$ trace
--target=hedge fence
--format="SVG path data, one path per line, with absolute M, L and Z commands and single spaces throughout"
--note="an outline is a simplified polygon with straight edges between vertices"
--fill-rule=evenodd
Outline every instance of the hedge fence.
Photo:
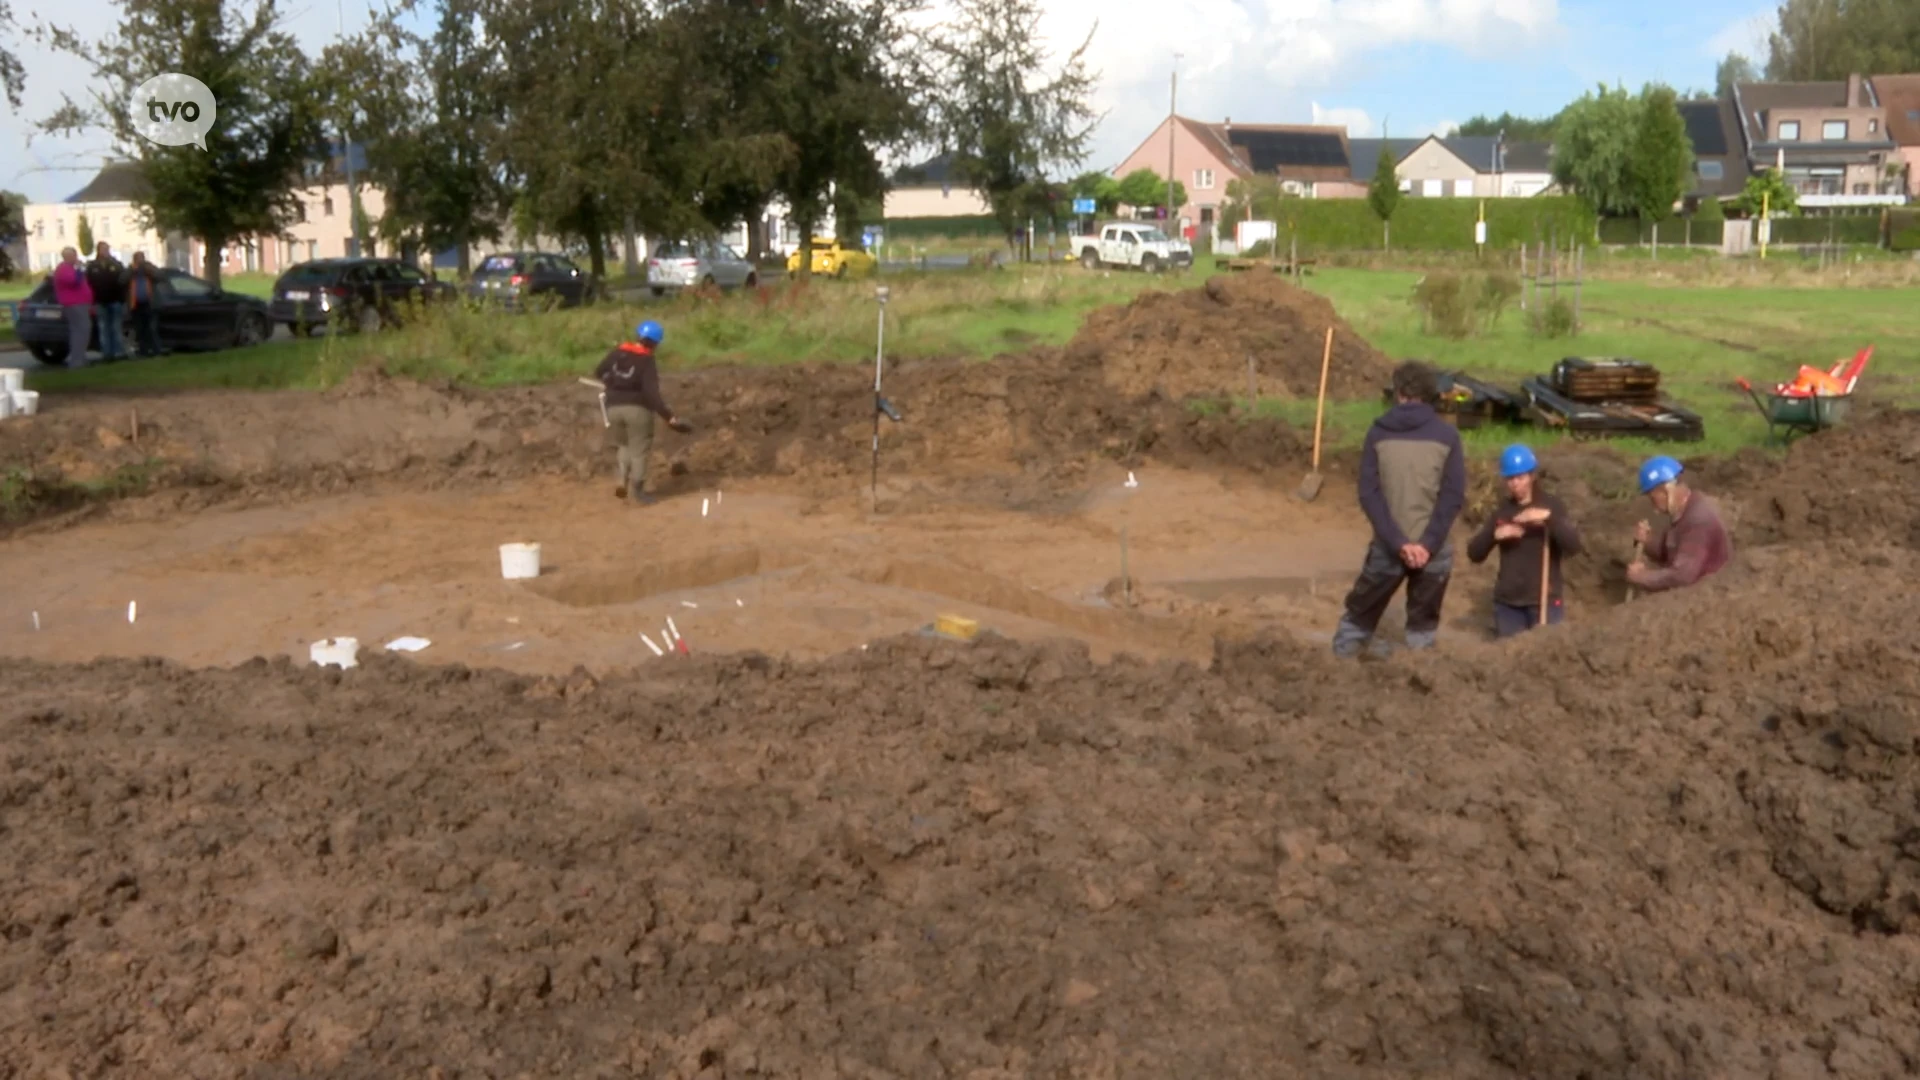
M 990 215 L 957 215 L 936 217 L 891 219 L 880 222 L 886 242 L 909 241 L 916 239 L 988 239 L 1005 240 L 996 218 Z
M 1543 241 L 1592 245 L 1595 229 L 1595 215 L 1583 201 L 1573 197 L 1538 196 L 1526 199 L 1488 199 L 1484 201 L 1488 249 L 1509 250 Z M 1325 251 L 1383 250 L 1383 225 L 1364 198 L 1290 200 L 1285 207 L 1285 219 L 1279 222 L 1279 246 L 1283 250 L 1295 239 L 1302 255 Z M 1471 198 L 1409 198 L 1402 199 L 1391 220 L 1390 238 L 1393 251 L 1474 251 L 1476 223 L 1480 218 L 1482 200 Z
M 1718 247 L 1723 242 L 1725 220 L 1707 221 L 1676 217 L 1659 224 L 1657 239 L 1661 245 L 1677 245 L 1686 244 Z M 1610 218 L 1602 221 L 1599 230 L 1602 243 L 1610 245 L 1648 245 L 1654 240 L 1654 230 L 1652 225 L 1638 218 Z
M 1920 252 L 1920 210 L 1908 209 L 1895 209 L 1887 214 L 1885 240 L 1890 250 L 1902 252 Z

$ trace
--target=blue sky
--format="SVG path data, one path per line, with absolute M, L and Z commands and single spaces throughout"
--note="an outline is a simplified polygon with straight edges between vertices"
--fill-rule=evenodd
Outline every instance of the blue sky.
M 1180 112 L 1214 122 L 1229 115 L 1241 123 L 1345 123 L 1353 135 L 1423 135 L 1481 113 L 1549 114 L 1598 82 L 1663 80 L 1681 89 L 1711 86 L 1715 65 L 1730 47 L 1760 55 L 1774 5 L 1753 0 L 1697 0 L 1687 5 L 1626 0 L 1048 0 L 1041 28 L 1058 54 L 1073 48 L 1099 23 L 1087 55 L 1102 77 L 1096 105 L 1107 112 L 1087 167 L 1109 167 L 1124 158 L 1166 113 L 1169 75 L 1180 52 Z M 77 88 L 84 71 L 71 61 L 18 41 L 28 73 L 27 99 L 20 113 L 0 116 L 0 187 L 23 192 L 34 201 L 56 201 L 79 189 L 111 146 L 100 136 L 73 139 L 27 138 L 32 123 L 58 105 L 60 87 Z M 334 37 L 342 15 L 350 30 L 365 23 L 366 0 L 290 6 L 287 26 L 315 53 Z M 115 14 L 114 0 L 59 0 L 59 17 L 81 27 L 105 25 Z M 38 4 L 14 4 L 16 16 L 31 19 Z

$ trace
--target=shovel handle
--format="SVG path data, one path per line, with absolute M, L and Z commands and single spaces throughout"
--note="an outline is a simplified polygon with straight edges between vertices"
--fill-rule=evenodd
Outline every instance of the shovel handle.
M 1330 371 L 1331 352 L 1334 336 L 1334 328 L 1329 326 L 1326 332 L 1322 366 L 1316 410 L 1312 464 L 1313 472 L 1318 473 L 1320 466 L 1325 401 Z

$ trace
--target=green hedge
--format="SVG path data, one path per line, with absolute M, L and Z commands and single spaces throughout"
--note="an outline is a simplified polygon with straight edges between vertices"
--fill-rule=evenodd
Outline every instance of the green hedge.
M 992 215 L 959 215 L 953 216 L 892 219 L 880 223 L 887 242 L 918 239 L 939 238 L 983 238 L 1004 239 L 997 221 Z
M 1886 243 L 1891 250 L 1902 252 L 1920 251 L 1920 210 L 1906 209 L 1897 209 L 1889 212 L 1887 220 Z
M 1543 241 L 1592 245 L 1596 218 L 1589 207 L 1576 197 L 1484 199 L 1489 248 L 1509 250 Z M 1382 225 L 1364 198 L 1290 200 L 1286 205 L 1287 221 L 1280 222 L 1282 250 L 1295 235 L 1303 254 L 1332 250 L 1382 250 Z M 1483 201 L 1477 198 L 1402 198 L 1391 222 L 1391 248 L 1396 251 L 1470 251 L 1474 249 L 1475 227 Z
M 1722 242 L 1725 222 L 1693 220 L 1690 225 L 1687 219 L 1676 217 L 1660 223 L 1658 237 L 1661 244 L 1690 244 L 1718 247 Z M 1600 221 L 1599 232 L 1602 243 L 1612 245 L 1646 245 L 1651 242 L 1653 230 L 1649 224 L 1638 218 L 1610 218 Z
M 1880 215 L 1874 214 L 1821 217 L 1794 217 L 1773 219 L 1770 230 L 1770 244 L 1818 244 L 1830 241 L 1839 244 L 1878 245 L 1882 240 Z

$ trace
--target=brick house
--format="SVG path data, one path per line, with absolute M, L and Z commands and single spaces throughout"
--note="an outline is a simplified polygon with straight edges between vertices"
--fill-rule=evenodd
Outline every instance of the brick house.
M 1707 198 L 1725 200 L 1740 195 L 1750 172 L 1745 145 L 1740 136 L 1738 116 L 1731 98 L 1678 102 L 1677 107 L 1682 117 L 1694 157 L 1692 185 L 1685 198 L 1692 202 Z
M 1259 174 L 1278 174 L 1283 184 L 1304 197 L 1332 195 L 1332 189 L 1350 185 L 1351 174 L 1345 128 L 1326 126 L 1209 124 L 1180 115 L 1162 121 L 1112 173 L 1117 178 L 1144 167 L 1165 178 L 1171 156 L 1174 175 L 1186 188 L 1187 202 L 1177 212 L 1182 233 L 1191 228 L 1198 235 L 1212 235 L 1229 181 Z
M 1787 182 L 1799 193 L 1801 205 L 1810 208 L 1879 204 L 1904 198 L 1904 192 L 1893 192 L 1887 165 L 1898 160 L 1895 146 L 1886 129 L 1885 113 L 1872 84 L 1857 74 L 1842 82 L 1782 83 L 1743 83 L 1733 86 L 1734 105 L 1750 172 L 1759 173 L 1771 168 L 1783 168 Z
M 1343 195 L 1363 198 L 1377 171 L 1380 149 L 1384 146 L 1393 154 L 1400 190 L 1412 197 L 1524 198 L 1540 194 L 1551 185 L 1550 148 L 1546 143 L 1507 142 L 1497 136 L 1433 136 L 1417 138 L 1349 140 L 1353 162 L 1350 191 L 1341 191 Z
M 1884 110 L 1886 131 L 1896 145 L 1896 157 L 1904 167 L 1906 191 L 1909 197 L 1920 199 L 1920 73 L 1884 76 L 1873 76 L 1870 81 L 1873 90 Z

